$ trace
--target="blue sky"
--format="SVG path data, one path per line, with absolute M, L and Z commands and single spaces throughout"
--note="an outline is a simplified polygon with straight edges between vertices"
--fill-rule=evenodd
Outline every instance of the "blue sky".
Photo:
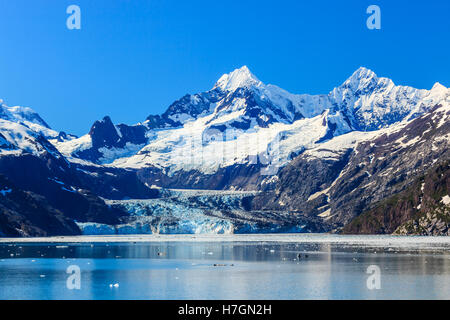
M 145 119 L 148 115 L 161 113 L 175 100 L 187 93 L 196 93 L 210 89 L 220 75 L 246 64 L 263 82 L 275 84 L 293 93 L 327 93 L 342 82 L 360 66 L 368 67 L 379 75 L 392 78 L 395 83 L 430 89 L 436 81 L 450 87 L 450 0 L 415 1 L 411 0 L 345 0 L 341 1 L 261 0 L 222 1 L 106 0 L 0 0 L 0 97 L 9 105 L 21 105 L 33 107 L 53 128 L 81 135 L 87 132 L 94 121 L 109 114 L 116 123 L 136 123 Z M 72 4 L 80 5 L 82 15 L 82 30 L 68 30 L 66 26 L 66 8 Z M 372 4 L 380 5 L 382 17 L 381 30 L 368 30 L 366 8 Z

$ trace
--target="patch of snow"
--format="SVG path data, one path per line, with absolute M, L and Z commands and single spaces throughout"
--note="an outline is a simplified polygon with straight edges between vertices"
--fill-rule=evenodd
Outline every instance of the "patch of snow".
M 103 156 L 99 159 L 99 163 L 102 164 L 109 164 L 113 162 L 118 159 L 123 158 L 129 157 L 135 154 L 145 146 L 145 144 L 138 145 L 127 142 L 124 148 L 99 148 L 98 150 Z
M 450 206 L 450 196 L 448 195 L 447 195 L 443 197 L 441 201 L 444 205 L 449 206 Z
M 331 214 L 331 209 L 329 209 L 320 214 L 317 216 L 324 218 L 329 217 Z
M 19 155 L 25 153 L 32 154 L 38 156 L 45 152 L 52 153 L 55 157 L 59 157 L 59 155 L 55 154 L 44 145 L 38 141 L 40 134 L 33 131 L 24 125 L 14 122 L 2 119 L 0 119 L 0 137 L 1 139 L 0 154 L 5 155 Z
M 309 197 L 307 201 L 311 201 L 315 199 L 324 194 L 327 195 L 330 189 L 331 188 L 327 188 L 327 189 L 317 192 L 314 194 L 313 194 Z
M 59 151 L 60 152 L 67 157 L 71 157 L 71 155 L 88 149 L 92 147 L 92 140 L 90 135 L 88 134 L 87 134 L 79 138 L 68 141 L 62 142 L 55 142 L 54 144 L 55 146 Z

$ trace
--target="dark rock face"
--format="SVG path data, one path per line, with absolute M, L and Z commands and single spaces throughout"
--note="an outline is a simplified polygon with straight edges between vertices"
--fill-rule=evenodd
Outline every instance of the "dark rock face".
M 352 150 L 344 150 L 338 160 L 310 159 L 305 155 L 300 155 L 287 166 L 281 170 L 278 176 L 279 181 L 274 192 L 257 197 L 254 202 L 255 208 L 264 209 L 274 208 L 278 210 L 286 210 L 298 212 L 303 212 L 310 215 L 318 214 L 316 208 L 322 207 L 328 205 L 328 196 L 322 195 L 312 200 L 308 201 L 311 195 L 328 188 L 338 176 L 342 170 L 347 164 Z
M 128 170 L 116 168 L 97 167 L 76 165 L 75 168 L 77 177 L 84 188 L 101 197 L 114 200 L 131 199 L 148 199 L 157 198 L 159 194 L 156 189 L 151 189 L 142 182 L 135 170 Z
M 67 217 L 60 211 L 49 205 L 45 198 L 34 193 L 21 190 L 4 176 L 0 174 L 0 234 L 9 237 L 22 237 L 45 236 L 68 235 L 78 235 L 82 233 L 73 220 Z
M 350 234 L 382 234 L 387 233 L 425 235 L 450 235 L 450 204 L 446 204 L 443 199 L 450 194 L 450 162 L 447 162 L 437 166 L 415 181 L 412 186 L 401 192 L 387 199 L 382 201 L 374 208 L 353 219 L 349 224 L 344 227 L 343 233 Z
M 72 139 L 76 139 L 77 137 L 73 135 L 65 133 L 66 132 L 61 131 L 56 138 L 58 142 L 62 142 L 67 141 Z
M 203 93 L 192 95 L 189 94 L 176 101 L 171 105 L 168 108 L 162 115 L 150 115 L 147 119 L 147 125 L 149 129 L 167 128 L 170 127 L 174 128 L 182 126 L 184 121 L 180 116 L 187 116 L 192 119 L 196 119 L 201 115 L 211 111 L 211 106 L 215 103 L 222 99 L 226 94 L 219 89 L 214 89 Z
M 111 210 L 99 197 L 93 194 L 81 180 L 77 178 L 77 174 L 62 160 L 58 161 L 51 157 L 40 158 L 30 155 L 25 155 L 18 157 L 0 157 L 0 173 L 4 175 L 22 190 L 29 191 L 44 197 L 47 203 L 62 212 L 64 216 L 81 222 L 87 222 L 102 221 L 105 223 L 112 223 L 117 222 L 118 217 L 123 213 Z
M 259 186 L 266 176 L 261 175 L 261 165 L 247 165 L 243 164 L 221 168 L 214 174 L 205 174 L 196 170 L 186 171 L 179 171 L 169 176 L 164 170 L 151 167 L 138 170 L 138 175 L 139 179 L 149 185 L 164 186 L 165 188 L 184 189 L 196 189 L 219 190 L 235 189 L 238 190 L 257 190 Z
M 98 163 L 101 158 L 102 160 L 103 154 L 100 149 L 104 148 L 107 149 L 115 148 L 120 149 L 125 148 L 127 144 L 140 145 L 144 145 L 147 141 L 146 134 L 148 129 L 143 125 L 127 126 L 129 125 L 122 124 L 115 126 L 109 117 L 105 117 L 100 121 L 96 121 L 91 128 L 89 134 L 92 141 L 92 146 L 85 150 L 80 151 L 74 154 L 76 157 Z
M 121 139 L 115 127 L 110 118 L 110 117 L 106 116 L 100 121 L 96 121 L 91 128 L 89 134 L 92 138 L 92 146 L 97 149 L 101 147 L 112 147 Z

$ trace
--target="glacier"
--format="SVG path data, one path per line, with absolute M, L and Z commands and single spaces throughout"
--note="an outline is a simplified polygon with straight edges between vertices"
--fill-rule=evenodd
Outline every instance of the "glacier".
M 107 200 L 107 205 L 121 208 L 129 214 L 122 218 L 123 223 L 114 226 L 96 223 L 77 223 L 83 235 L 169 234 L 241 234 L 264 233 L 297 233 L 310 232 L 304 223 L 293 219 L 289 222 L 285 216 L 286 224 L 278 220 L 278 215 L 271 218 L 266 215 L 257 216 L 252 212 L 245 210 L 245 199 L 254 196 L 257 192 L 221 191 L 199 190 L 176 190 L 162 189 L 162 198 L 145 200 Z

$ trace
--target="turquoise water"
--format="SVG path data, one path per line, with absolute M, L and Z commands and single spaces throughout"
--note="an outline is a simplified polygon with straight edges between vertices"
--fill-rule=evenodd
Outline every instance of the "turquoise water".
M 448 250 L 429 251 L 425 250 L 408 250 L 396 251 L 391 248 L 384 249 L 353 245 L 300 243 L 222 242 L 158 242 L 140 243 L 127 242 L 123 243 L 44 244 L 0 244 L 0 299 L 450 299 L 450 255 Z M 68 290 L 66 283 L 69 276 L 66 272 L 67 268 L 74 265 L 80 268 L 80 290 Z M 369 290 L 367 286 L 367 268 L 372 265 L 378 266 L 380 271 L 380 289 Z M 296 258 L 300 252 L 301 259 Z

